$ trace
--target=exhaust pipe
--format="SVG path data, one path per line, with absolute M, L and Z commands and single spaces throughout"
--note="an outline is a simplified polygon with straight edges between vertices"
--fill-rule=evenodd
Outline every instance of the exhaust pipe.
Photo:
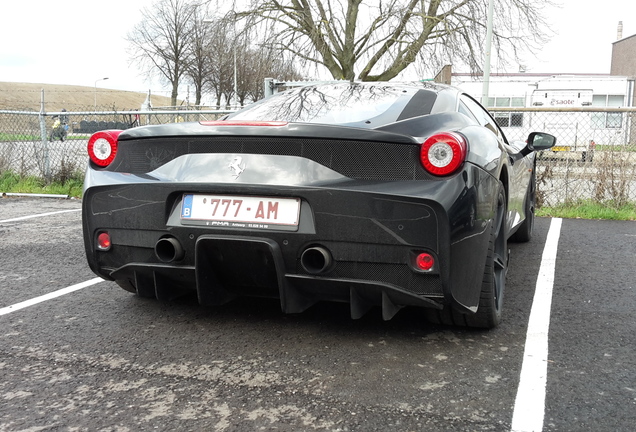
M 333 260 L 330 252 L 326 248 L 319 246 L 315 246 L 306 249 L 301 255 L 301 265 L 305 271 L 311 274 L 319 274 L 328 271 L 332 265 Z
M 159 260 L 165 263 L 169 263 L 174 261 L 178 261 L 184 258 L 185 252 L 179 241 L 173 237 L 165 237 L 158 240 L 155 246 L 155 254 Z

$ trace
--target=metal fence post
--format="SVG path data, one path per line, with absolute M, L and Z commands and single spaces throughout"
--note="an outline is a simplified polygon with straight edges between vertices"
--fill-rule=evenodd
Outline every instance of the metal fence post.
M 265 78 L 264 81 L 264 98 L 266 99 L 270 97 L 274 94 L 274 79 L 272 78 Z
M 40 108 L 39 119 L 41 140 L 43 148 L 44 168 L 44 175 L 46 180 L 49 181 L 51 177 L 50 166 L 50 161 L 48 143 L 46 127 L 46 117 L 44 101 L 44 88 L 41 91 L 41 106 Z

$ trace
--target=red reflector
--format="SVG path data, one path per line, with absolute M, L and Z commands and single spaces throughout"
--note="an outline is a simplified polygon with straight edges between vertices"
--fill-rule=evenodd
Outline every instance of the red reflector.
M 433 256 L 427 253 L 420 253 L 416 258 L 416 263 L 417 267 L 419 270 L 428 271 L 432 269 L 434 265 L 434 260 Z
M 103 250 L 105 251 L 110 249 L 111 245 L 111 241 L 109 233 L 105 232 L 103 232 L 98 235 L 97 240 L 97 247 L 99 250 Z
M 467 144 L 465 139 L 461 134 L 450 132 L 436 134 L 430 137 L 422 144 L 420 155 L 421 162 L 425 169 L 433 175 L 444 176 L 454 173 L 465 161 L 467 149 Z
M 118 137 L 122 131 L 120 130 L 105 130 L 97 132 L 91 136 L 88 142 L 87 149 L 90 158 L 92 162 L 101 167 L 107 167 L 115 158 L 118 146 Z
M 201 125 L 208 126 L 278 126 L 276 127 L 286 126 L 289 122 L 279 121 L 250 121 L 236 120 L 232 120 L 224 121 L 221 120 L 217 121 L 204 121 L 200 122 Z

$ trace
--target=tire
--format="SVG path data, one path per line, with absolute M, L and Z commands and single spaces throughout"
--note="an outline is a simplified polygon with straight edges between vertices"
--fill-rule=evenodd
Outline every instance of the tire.
M 456 311 L 453 307 L 449 306 L 441 310 L 427 309 L 425 313 L 428 321 L 434 324 L 453 325 L 484 329 L 490 329 L 495 327 L 500 323 L 508 261 L 508 250 L 505 218 L 507 213 L 507 200 L 503 183 L 499 182 L 495 216 L 492 221 L 489 243 L 483 277 L 478 308 L 476 314 L 462 314 Z
M 500 323 L 508 262 L 508 251 L 506 227 L 507 201 L 503 185 L 500 181 L 497 203 L 496 215 L 492 222 L 490 239 L 479 302 L 478 311 L 473 315 L 466 315 L 466 322 L 469 327 L 489 329 L 496 327 Z
M 512 242 L 528 242 L 532 239 L 535 217 L 536 195 L 536 177 L 535 172 L 533 169 L 525 200 L 525 213 L 526 217 L 518 229 L 510 239 Z

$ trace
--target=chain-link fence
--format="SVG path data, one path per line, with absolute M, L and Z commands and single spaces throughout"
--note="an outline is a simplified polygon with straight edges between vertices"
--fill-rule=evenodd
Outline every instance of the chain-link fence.
M 526 108 L 512 110 L 492 109 L 493 115 L 504 131 L 510 141 L 525 141 L 530 131 L 545 131 L 557 136 L 557 148 L 540 153 L 537 159 L 538 205 L 549 206 L 586 199 L 618 206 L 628 202 L 636 202 L 636 109 L 596 109 L 554 110 Z M 222 110 L 103 111 L 59 112 L 9 111 L 0 111 L 0 173 L 11 171 L 22 176 L 32 175 L 51 180 L 63 181 L 84 172 L 87 161 L 86 145 L 91 133 L 105 129 L 126 129 L 140 125 L 209 120 L 215 120 L 229 112 Z
M 619 207 L 629 202 L 636 203 L 636 108 L 612 108 L 602 109 L 594 108 L 552 109 L 540 108 L 498 109 L 494 108 L 490 110 L 510 141 L 525 141 L 531 131 L 541 131 L 551 133 L 557 137 L 557 144 L 552 150 L 541 152 L 537 159 L 538 206 L 554 206 L 559 204 L 576 202 L 580 200 L 590 200 L 608 205 Z
M 158 111 L 115 111 L 97 112 L 93 111 L 40 113 L 31 111 L 18 111 L 0 110 L 0 174 L 8 170 L 22 176 L 34 176 L 55 181 L 63 181 L 84 172 L 88 159 L 86 148 L 88 140 L 92 134 L 100 130 L 115 129 L 123 130 L 142 125 L 197 121 L 215 120 L 232 111 L 220 110 L 164 110 Z

